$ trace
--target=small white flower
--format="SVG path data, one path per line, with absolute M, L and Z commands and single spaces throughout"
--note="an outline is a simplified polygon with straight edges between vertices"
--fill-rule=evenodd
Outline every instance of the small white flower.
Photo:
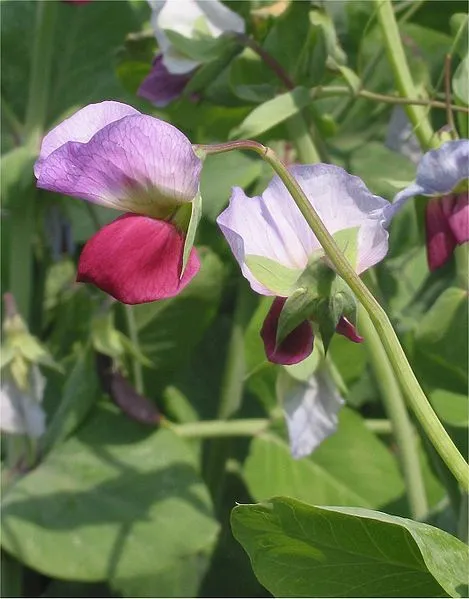
M 226 32 L 244 33 L 245 27 L 244 20 L 217 0 L 148 0 L 152 10 L 151 23 L 158 43 L 159 49 L 163 56 L 163 65 L 171 74 L 185 74 L 195 69 L 200 63 L 182 54 L 172 45 L 165 31 L 173 31 L 187 38 L 193 39 L 197 24 L 202 22 L 206 29 L 213 38 L 217 38 Z
M 38 438 L 45 432 L 45 413 L 41 406 L 45 387 L 45 379 L 36 365 L 32 365 L 29 376 L 29 389 L 26 391 L 21 390 L 11 378 L 3 377 L 0 389 L 0 430 L 8 433 L 17 434 L 25 434 L 32 438 Z

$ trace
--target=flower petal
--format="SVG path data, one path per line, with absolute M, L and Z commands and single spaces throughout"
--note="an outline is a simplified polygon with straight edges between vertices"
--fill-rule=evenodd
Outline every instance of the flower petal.
M 113 101 L 106 101 L 96 104 L 91 104 L 78 111 L 73 115 L 58 125 L 47 134 L 42 141 L 39 157 L 34 166 L 34 171 L 36 178 L 40 178 L 43 163 L 49 155 L 61 146 L 71 141 L 86 143 L 99 131 L 104 127 L 126 116 L 141 114 L 137 110 L 125 104 Z
M 42 401 L 45 385 L 45 379 L 36 365 L 33 365 L 30 370 L 29 379 L 30 388 L 28 392 L 20 390 L 13 381 L 7 378 L 3 378 L 0 390 L 0 430 L 14 434 L 26 434 L 32 438 L 38 438 L 45 432 L 45 413 L 40 404 Z
M 38 180 L 38 187 L 77 197 L 120 210 L 136 212 L 158 217 L 181 203 L 192 201 L 198 190 L 202 162 L 194 153 L 191 143 L 184 134 L 170 124 L 149 116 L 137 114 L 125 117 L 103 127 L 86 143 L 69 141 L 52 152 L 42 163 Z
M 453 194 L 442 198 L 442 209 L 447 219 L 450 228 L 458 244 L 462 244 L 469 241 L 469 195 L 466 191 L 465 193 Z
M 442 266 L 452 255 L 457 243 L 443 210 L 443 205 L 440 198 L 432 198 L 426 205 L 425 219 L 426 225 L 426 239 L 427 259 L 430 271 L 432 271 Z
M 397 194 L 393 202 L 396 211 L 406 200 L 417 195 L 440 196 L 450 193 L 460 182 L 469 178 L 469 140 L 463 139 L 461 140 L 447 142 L 437 149 L 428 151 L 422 158 L 417 169 L 416 182 Z
M 192 250 L 182 280 L 180 277 L 184 240 L 182 233 L 171 223 L 133 214 L 125 214 L 104 227 L 91 238 L 85 246 L 79 260 L 77 281 L 81 282 L 92 283 L 121 302 L 128 304 L 139 304 L 172 297 L 178 295 L 197 273 L 200 267 L 200 262 L 196 250 Z
M 181 95 L 186 85 L 190 79 L 190 74 L 175 75 L 169 72 L 162 62 L 162 55 L 160 54 L 155 58 L 152 70 L 139 87 L 137 94 L 142 97 L 148 100 L 158 107 L 163 107 Z
M 216 219 L 245 275 L 253 289 L 261 294 L 272 295 L 274 291 L 267 289 L 256 280 L 245 264 L 245 257 L 252 254 L 266 257 L 290 268 L 305 268 L 309 258 L 320 245 L 286 188 L 278 177 L 274 177 L 261 197 L 248 198 L 240 188 L 233 189 L 229 207 Z M 291 167 L 290 171 L 297 180 L 331 234 L 345 229 L 359 227 L 357 272 L 361 273 L 378 262 L 386 255 L 388 247 L 388 234 L 384 226 L 391 205 L 384 199 L 372 194 L 360 179 L 349 174 L 341 168 L 333 165 L 319 164 Z
M 360 343 L 364 341 L 364 338 L 359 335 L 358 334 L 354 325 L 345 317 L 342 315 L 336 327 L 336 332 L 341 335 L 345 337 L 351 341 L 355 343 Z
M 290 365 L 300 362 L 310 355 L 313 349 L 314 336 L 311 324 L 307 321 L 303 322 L 297 327 L 277 346 L 276 339 L 279 317 L 284 304 L 287 298 L 276 298 L 273 303 L 265 319 L 260 333 L 263 340 L 266 354 L 269 361 L 277 364 Z
M 291 453 L 294 459 L 299 459 L 305 457 L 312 453 L 323 441 L 337 430 L 338 422 L 338 413 L 344 402 L 328 375 L 322 371 L 318 371 L 305 383 L 297 383 L 290 386 L 283 399 L 283 410 L 285 415 L 289 437 Z

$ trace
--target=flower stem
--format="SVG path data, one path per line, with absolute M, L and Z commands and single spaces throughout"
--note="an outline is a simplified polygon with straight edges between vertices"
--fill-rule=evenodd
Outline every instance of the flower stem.
M 134 346 L 138 348 L 139 344 L 138 333 L 132 306 L 126 304 L 125 310 L 128 334 Z M 143 371 L 142 366 L 137 357 L 133 356 L 132 363 L 134 378 L 135 389 L 140 395 L 144 395 L 144 388 Z
M 298 183 L 290 173 L 286 167 L 271 149 L 249 139 L 244 146 L 242 142 L 231 142 L 209 146 L 199 146 L 198 150 L 206 154 L 225 152 L 234 149 L 244 149 L 254 151 L 267 161 L 280 178 L 289 192 L 339 275 L 344 279 L 369 315 L 381 339 L 382 343 L 408 402 L 436 450 L 465 490 L 469 490 L 469 467 L 444 428 L 433 410 L 418 382 L 386 313 L 360 278 L 342 253 Z
M 36 11 L 36 24 L 32 52 L 31 73 L 29 85 L 28 106 L 27 106 L 25 127 L 31 144 L 37 147 L 43 132 L 47 115 L 50 80 L 52 65 L 52 57 L 54 46 L 54 31 L 57 14 L 58 3 L 54 1 L 38 0 Z
M 417 97 L 417 93 L 407 61 L 394 12 L 391 0 L 373 0 L 376 8 L 378 21 L 380 26 L 388 59 L 393 71 L 399 93 L 404 97 L 409 98 Z M 407 115 L 413 126 L 422 148 L 429 149 L 438 145 L 430 122 L 426 110 L 419 106 L 410 104 L 405 107 Z
M 367 312 L 360 306 L 358 318 L 360 329 L 365 338 L 365 345 L 369 355 L 369 359 L 377 381 L 385 407 L 387 413 L 392 425 L 392 432 L 398 444 L 400 462 L 406 486 L 412 517 L 418 520 L 422 520 L 428 512 L 428 505 L 418 454 L 415 434 L 396 378 L 379 336 L 370 319 Z
M 237 411 L 241 403 L 244 385 L 245 367 L 244 342 L 244 331 L 248 321 L 249 313 L 249 291 L 243 278 L 239 284 L 231 332 L 226 359 L 226 364 L 220 392 L 220 400 L 217 415 L 221 425 Z M 205 478 L 213 497 L 215 504 L 219 503 L 223 489 L 226 464 L 231 450 L 231 444 L 229 439 L 217 439 L 212 442 L 209 448 L 205 470 Z
M 301 163 L 310 164 L 321 162 L 321 159 L 318 150 L 315 145 L 305 119 L 301 113 L 299 113 L 287 120 L 286 125 L 292 142 L 295 147 L 298 159 Z
M 181 437 L 188 438 L 209 438 L 232 437 L 252 437 L 268 428 L 270 421 L 267 419 L 256 418 L 258 419 L 217 420 L 209 421 L 203 421 L 172 425 L 171 430 Z

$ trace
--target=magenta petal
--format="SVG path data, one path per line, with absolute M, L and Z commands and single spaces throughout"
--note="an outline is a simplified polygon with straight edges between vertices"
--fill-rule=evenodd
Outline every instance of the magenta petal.
M 158 107 L 163 107 L 180 96 L 191 77 L 192 73 L 176 74 L 171 74 L 163 64 L 163 57 L 160 53 L 154 60 L 152 70 L 139 87 L 137 95 L 148 100 Z
M 276 343 L 276 337 L 279 317 L 287 298 L 276 297 L 265 319 L 260 333 L 264 343 L 265 351 L 267 357 L 269 361 L 277 364 L 290 365 L 300 362 L 310 355 L 313 349 L 314 336 L 310 322 L 306 320 L 297 327 L 277 346 Z
M 125 214 L 101 229 L 85 245 L 79 260 L 77 280 L 81 282 L 92 283 L 121 302 L 128 304 L 139 304 L 176 296 L 191 280 L 199 271 L 200 263 L 197 253 L 193 248 L 182 279 L 180 277 L 184 239 L 182 234 L 172 223 L 134 214 Z
M 462 244 L 469 241 L 469 195 L 466 191 L 465 193 L 453 194 L 446 196 L 442 198 L 442 209 L 447 219 L 450 228 L 458 244 Z
M 336 332 L 341 335 L 342 335 L 351 341 L 355 343 L 360 343 L 364 341 L 364 338 L 359 335 L 358 334 L 355 327 L 346 317 L 342 316 L 339 321 L 336 327 Z
M 450 227 L 446 216 L 443 210 L 443 205 L 440 198 L 432 198 L 426 205 L 425 221 L 426 223 L 426 235 L 427 257 L 429 268 L 432 271 L 442 266 L 451 256 L 457 244 L 455 237 Z

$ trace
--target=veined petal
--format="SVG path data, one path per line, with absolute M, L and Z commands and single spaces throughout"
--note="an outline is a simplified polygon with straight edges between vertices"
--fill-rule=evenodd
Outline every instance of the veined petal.
M 42 163 L 38 180 L 38 187 L 84 199 L 123 211 L 129 211 L 158 217 L 182 203 L 192 201 L 198 190 L 202 162 L 194 153 L 191 143 L 184 134 L 170 124 L 146 115 L 137 114 L 124 117 L 103 127 L 87 143 L 69 141 L 50 153 Z
M 45 136 L 42 141 L 39 157 L 34 166 L 34 171 L 36 178 L 40 177 L 43 163 L 50 154 L 68 142 L 73 141 L 85 143 L 89 141 L 94 135 L 104 127 L 126 116 L 135 115 L 140 115 L 139 111 L 123 103 L 112 101 L 106 101 L 89 105 L 78 111 L 73 115 L 58 125 Z
M 307 321 L 303 322 L 297 327 L 277 346 L 276 339 L 279 317 L 284 304 L 287 298 L 275 298 L 271 307 L 265 319 L 260 333 L 263 340 L 266 354 L 269 361 L 277 364 L 290 365 L 300 362 L 310 355 L 313 349 L 314 336 L 311 324 Z
M 469 241 L 469 195 L 467 192 L 445 196 L 441 199 L 443 212 L 447 218 L 448 224 L 458 244 L 462 244 Z
M 263 256 L 290 268 L 304 269 L 314 251 L 320 248 L 320 244 L 280 179 L 276 175 L 262 195 L 249 199 L 240 188 L 234 188 L 228 208 L 218 217 L 217 221 L 245 275 L 254 290 L 261 294 L 272 295 L 273 291 L 266 288 L 256 280 L 245 264 L 246 255 Z M 291 167 L 290 171 L 300 185 L 331 234 L 346 229 L 358 227 L 358 249 L 357 272 L 361 273 L 378 262 L 386 255 L 388 247 L 388 234 L 384 225 L 388 218 L 389 202 L 371 193 L 360 179 L 333 165 L 318 164 Z
M 287 425 L 292 457 L 298 459 L 308 456 L 328 437 L 336 431 L 338 424 L 338 412 L 345 403 L 327 374 L 320 370 L 315 373 L 306 383 L 292 383 L 283 398 L 283 408 Z
M 190 74 L 185 74 L 179 75 L 170 73 L 164 65 L 162 55 L 158 55 L 154 61 L 152 70 L 139 87 L 138 95 L 148 100 L 158 107 L 163 107 L 181 95 L 186 85 L 190 79 Z
M 452 255 L 457 243 L 446 216 L 443 211 L 443 205 L 440 198 L 432 198 L 426 205 L 425 219 L 426 227 L 426 239 L 427 259 L 430 271 L 432 271 L 442 266 Z
M 139 304 L 172 297 L 178 295 L 197 273 L 200 267 L 200 263 L 196 250 L 192 249 L 183 277 L 180 279 L 184 241 L 182 233 L 171 223 L 133 214 L 125 214 L 101 229 L 87 242 L 80 257 L 77 280 L 81 282 L 92 283 L 119 301 L 128 304 Z

